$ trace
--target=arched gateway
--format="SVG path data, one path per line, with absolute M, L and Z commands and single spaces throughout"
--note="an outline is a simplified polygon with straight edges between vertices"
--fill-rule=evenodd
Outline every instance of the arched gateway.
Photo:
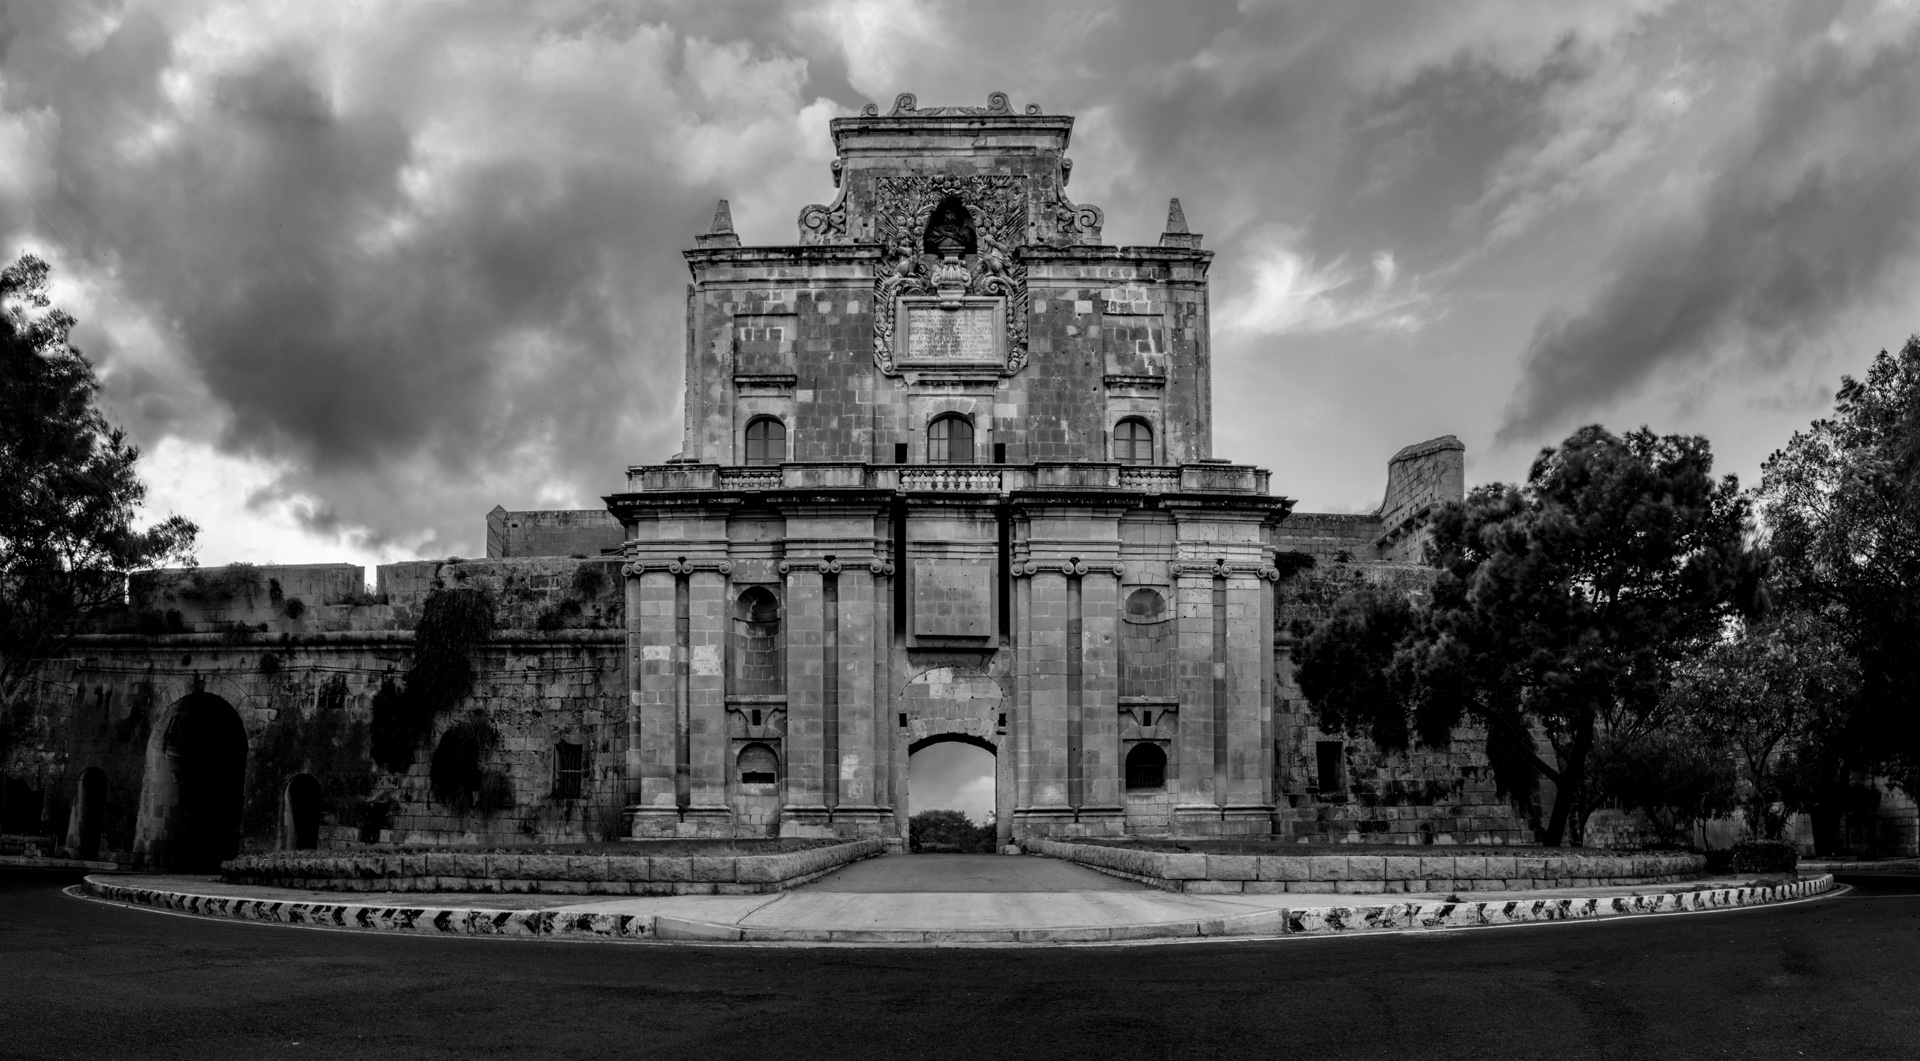
M 247 758 L 247 736 L 239 715 L 225 699 L 201 691 L 185 697 L 167 710 L 149 738 L 146 768 L 135 840 L 135 853 L 147 863 L 194 871 L 216 870 L 220 862 L 235 857 L 239 847 Z
M 901 719 L 899 745 L 894 756 L 896 801 L 894 809 L 895 835 L 903 840 L 908 836 L 911 776 L 909 758 L 916 752 L 942 742 L 959 742 L 984 749 L 995 756 L 995 820 L 1000 844 L 1011 839 L 1011 813 L 1014 805 L 1013 774 L 1008 756 L 1002 755 L 1007 718 L 1004 693 L 998 681 L 989 674 L 944 665 L 922 671 L 908 681 L 896 699 L 897 715 Z

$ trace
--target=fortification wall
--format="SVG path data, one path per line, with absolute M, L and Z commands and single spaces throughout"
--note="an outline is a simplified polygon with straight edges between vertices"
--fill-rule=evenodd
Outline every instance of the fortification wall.
M 510 511 L 498 505 L 486 516 L 486 554 L 489 559 L 545 557 L 597 557 L 620 546 L 625 537 L 624 528 L 606 509 Z
M 359 567 L 240 568 L 151 573 L 135 597 L 143 611 L 175 604 L 177 633 L 138 632 L 138 619 L 123 614 L 76 640 L 68 656 L 46 667 L 19 711 L 14 740 L 0 754 L 5 830 L 78 845 L 80 779 L 91 769 L 103 790 L 98 842 L 103 856 L 140 864 L 166 864 L 181 799 L 167 736 L 188 703 L 214 697 L 238 717 L 246 738 L 240 849 L 253 852 L 294 846 L 286 785 L 297 773 L 313 776 L 322 796 L 316 843 L 321 850 L 373 843 L 513 843 L 599 840 L 620 834 L 624 788 L 626 655 L 617 562 L 544 560 L 391 565 L 381 569 L 385 598 L 356 591 L 364 603 L 319 604 L 288 615 L 289 586 L 320 600 L 350 597 L 342 571 L 358 586 Z M 400 690 L 414 661 L 414 627 L 437 576 L 442 584 L 478 587 L 494 601 L 495 630 L 468 655 L 476 677 L 472 694 L 436 719 L 405 770 L 388 771 L 372 758 L 373 703 L 383 687 Z M 433 750 L 451 726 L 476 717 L 492 725 L 499 742 L 476 766 L 504 780 L 505 805 L 486 812 L 449 808 L 434 797 L 430 779 Z M 562 744 L 580 749 L 578 794 L 561 784 Z M 266 588 L 279 579 L 278 601 Z
M 1537 838 L 1527 816 L 1498 794 L 1484 751 L 1484 733 L 1470 727 L 1459 728 L 1448 748 L 1384 752 L 1363 737 L 1323 731 L 1298 684 L 1292 656 L 1294 643 L 1309 621 L 1326 618 L 1340 599 L 1363 586 L 1383 588 L 1418 598 L 1428 592 L 1437 571 L 1420 564 L 1379 562 L 1319 563 L 1282 581 L 1276 596 L 1275 835 L 1300 841 L 1420 844 L 1532 844 Z M 1322 743 L 1337 746 L 1332 755 L 1323 758 Z

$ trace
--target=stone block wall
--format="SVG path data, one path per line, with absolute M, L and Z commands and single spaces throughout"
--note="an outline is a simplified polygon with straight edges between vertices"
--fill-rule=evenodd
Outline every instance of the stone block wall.
M 617 551 L 624 540 L 624 530 L 616 519 L 604 509 L 510 511 L 498 505 L 486 516 L 486 555 L 488 559 L 538 557 L 597 557 L 610 551 Z

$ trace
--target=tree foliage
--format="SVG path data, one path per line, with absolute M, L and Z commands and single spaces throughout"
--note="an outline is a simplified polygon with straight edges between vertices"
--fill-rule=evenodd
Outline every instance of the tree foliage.
M 90 362 L 67 341 L 75 320 L 51 304 L 48 296 L 49 266 L 29 254 L 0 272 L 0 705 L 11 706 L 44 660 L 57 654 L 91 617 L 123 604 L 127 572 L 168 562 L 191 563 L 196 526 L 175 515 L 143 530 L 135 527 L 135 513 L 146 492 L 136 470 L 139 452 L 94 404 L 100 386 Z
M 462 586 L 436 588 L 425 598 L 415 632 L 413 663 L 401 685 L 385 682 L 372 700 L 371 744 L 374 760 L 390 772 L 405 772 L 413 763 L 415 753 L 431 733 L 437 716 L 449 711 L 471 692 L 473 681 L 472 650 L 487 639 L 494 621 L 493 602 L 480 590 Z
M 1735 637 L 1713 643 L 1680 665 L 1667 697 L 1674 714 L 1702 735 L 1707 743 L 1731 750 L 1740 766 L 1747 828 L 1759 839 L 1781 839 L 1788 811 L 1778 768 L 1782 755 L 1819 742 L 1840 722 L 1858 692 L 1858 669 L 1833 626 L 1816 613 L 1792 609 L 1747 626 Z
M 1793 756 L 1798 800 L 1814 813 L 1816 836 L 1831 830 L 1841 812 L 1858 803 L 1853 774 L 1881 774 L 1909 792 L 1920 792 L 1920 461 L 1920 336 L 1915 336 L 1896 355 L 1881 350 L 1862 380 L 1844 376 L 1832 414 L 1797 433 L 1763 465 L 1759 496 L 1780 595 L 1795 606 L 1817 610 L 1831 621 L 1859 667 L 1859 695 L 1844 713 Z
M 1688 647 L 1712 639 L 1739 601 L 1752 607 L 1759 595 L 1760 561 L 1746 548 L 1749 508 L 1732 477 L 1715 480 L 1705 438 L 1638 431 L 1618 436 L 1592 425 L 1538 455 L 1524 485 L 1489 484 L 1438 511 L 1428 559 L 1441 569 L 1427 606 L 1402 610 L 1373 594 L 1352 598 L 1308 636 L 1299 655 L 1299 682 L 1328 728 L 1368 732 L 1385 747 L 1444 746 L 1462 723 L 1481 729 L 1502 791 L 1522 802 L 1537 774 L 1553 782 L 1556 794 L 1543 839 L 1556 846 L 1578 825 L 1588 758 L 1602 732 L 1628 739 L 1657 725 L 1669 673 Z
M 975 825 L 964 812 L 948 809 L 922 811 L 909 819 L 909 848 L 916 853 L 991 853 L 995 850 L 996 832 L 994 824 Z

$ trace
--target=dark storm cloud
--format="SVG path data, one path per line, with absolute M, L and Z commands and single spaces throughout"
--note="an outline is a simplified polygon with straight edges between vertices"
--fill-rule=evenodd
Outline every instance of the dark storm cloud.
M 221 447 L 293 469 L 275 491 L 326 499 L 301 509 L 310 529 L 371 528 L 371 544 L 430 531 L 446 546 L 475 539 L 480 515 L 496 500 L 527 505 L 540 485 L 572 486 L 582 502 L 616 487 L 623 465 L 672 453 L 684 266 L 676 251 L 701 230 L 723 188 L 675 135 L 706 117 L 723 126 L 734 93 L 773 92 L 791 127 L 799 79 L 739 54 L 686 53 L 701 46 L 617 9 L 615 20 L 544 8 L 552 23 L 502 21 L 502 9 L 401 8 L 378 47 L 357 55 L 352 42 L 273 41 L 217 62 L 182 54 L 181 31 L 162 11 L 135 8 L 94 47 L 69 44 L 93 12 L 34 4 L 5 11 L 7 110 L 52 113 L 54 193 L 40 198 L 40 222 L 76 260 L 65 267 L 112 278 L 122 298 L 164 326 L 198 380 L 160 378 L 135 366 L 112 378 L 121 416 L 146 438 L 193 431 L 188 419 L 222 423 Z M 622 78 L 671 86 L 733 61 L 743 76 L 683 93 L 618 92 Z M 493 92 L 511 104 L 489 122 L 444 129 L 444 112 L 476 106 L 461 94 Z M 596 84 L 568 85 L 568 62 L 634 63 L 595 99 Z M 491 48 L 499 55 L 488 85 L 464 81 L 461 66 Z M 735 195 L 768 177 L 748 150 Z M 484 496 L 487 482 L 521 484 L 519 496 Z M 113 369 L 114 344 L 95 341 L 91 352 Z M 193 382 L 218 405 L 196 409 Z M 791 148 L 785 137 L 768 137 L 769 152 Z
M 1612 253 L 1607 279 L 1583 311 L 1549 313 L 1538 322 L 1527 350 L 1523 377 L 1499 434 L 1500 441 L 1529 442 L 1635 389 L 1666 367 L 1702 363 L 1732 350 L 1731 360 L 1748 369 L 1774 367 L 1844 314 L 1887 292 L 1911 267 L 1920 244 L 1920 32 L 1906 25 L 1890 35 L 1872 25 L 1824 34 L 1821 26 L 1792 48 L 1760 96 L 1750 133 L 1721 158 L 1696 208 L 1671 216 L 1650 201 L 1646 227 Z

